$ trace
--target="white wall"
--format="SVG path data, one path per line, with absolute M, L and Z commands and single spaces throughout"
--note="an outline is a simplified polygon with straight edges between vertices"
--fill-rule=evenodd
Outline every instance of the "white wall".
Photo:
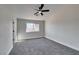
M 44 33 L 45 35 L 44 30 L 44 21 L 36 20 L 23 19 L 18 19 L 17 22 L 17 34 L 18 40 L 29 39 L 33 38 L 37 38 L 44 37 Z M 27 33 L 26 30 L 26 23 L 34 23 L 39 24 L 39 31 L 37 32 L 33 32 Z
M 9 53 L 13 46 L 12 37 L 12 20 L 10 12 L 8 9 L 8 7 L 3 6 L 5 5 L 0 5 L 0 55 L 4 55 Z
M 79 5 L 65 5 L 58 11 L 55 12 L 57 13 L 53 16 L 49 18 L 51 19 L 47 19 L 45 25 L 46 31 L 45 29 L 46 35 L 45 36 L 50 39 L 60 43 L 64 45 L 68 46 L 77 50 L 79 50 Z

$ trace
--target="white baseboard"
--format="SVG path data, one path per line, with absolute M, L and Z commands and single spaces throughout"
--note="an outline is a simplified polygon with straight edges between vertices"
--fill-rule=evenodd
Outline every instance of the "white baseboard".
M 38 37 L 30 38 L 19 40 L 14 41 L 16 42 L 21 42 L 25 40 L 36 39 L 43 38 L 45 36 L 42 36 Z
M 67 44 L 65 44 L 56 40 L 46 36 L 44 37 L 48 39 L 56 42 L 63 45 L 73 49 L 79 51 L 79 49 L 76 48 Z
M 13 45 L 9 50 L 7 54 L 5 55 L 9 55 L 9 54 L 13 48 Z

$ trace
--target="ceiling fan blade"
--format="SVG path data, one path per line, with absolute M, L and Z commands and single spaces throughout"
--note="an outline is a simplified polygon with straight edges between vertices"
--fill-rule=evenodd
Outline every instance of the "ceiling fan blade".
M 49 10 L 42 10 L 42 12 L 49 12 Z
M 40 14 L 43 16 L 43 13 Z
M 40 12 L 36 12 L 36 13 L 33 14 L 35 15 L 39 13 Z
M 38 8 L 41 9 L 44 7 L 44 4 L 40 4 L 42 5 Z
M 36 13 L 33 14 L 37 16 L 38 16 L 38 13 L 40 12 L 36 12 Z

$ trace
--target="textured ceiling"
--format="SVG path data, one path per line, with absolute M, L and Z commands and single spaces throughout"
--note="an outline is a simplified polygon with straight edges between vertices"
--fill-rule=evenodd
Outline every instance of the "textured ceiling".
M 0 9 L 1 7 L 2 6 L 3 6 L 8 9 L 6 10 L 10 12 L 8 13 L 12 13 L 12 16 L 18 18 L 30 19 L 39 20 L 43 20 L 48 19 L 54 16 L 56 13 L 57 12 L 60 10 L 63 5 L 55 4 L 45 4 L 44 8 L 42 9 L 49 9 L 51 11 L 49 12 L 44 13 L 44 16 L 40 16 L 39 14 L 39 16 L 35 16 L 34 13 L 37 11 L 33 9 L 39 9 L 37 8 L 41 5 L 37 4 L 19 4 L 9 5 L 11 4 L 7 5 L 0 5 Z

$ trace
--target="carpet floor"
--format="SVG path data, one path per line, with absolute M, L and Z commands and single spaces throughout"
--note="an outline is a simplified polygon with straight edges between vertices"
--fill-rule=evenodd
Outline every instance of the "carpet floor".
M 11 52 L 10 51 L 10 55 L 79 55 L 79 51 L 77 51 L 68 47 L 65 46 L 58 43 L 45 38 L 41 38 L 37 39 L 32 39 L 24 40 L 20 42 L 15 43 L 13 48 Z

